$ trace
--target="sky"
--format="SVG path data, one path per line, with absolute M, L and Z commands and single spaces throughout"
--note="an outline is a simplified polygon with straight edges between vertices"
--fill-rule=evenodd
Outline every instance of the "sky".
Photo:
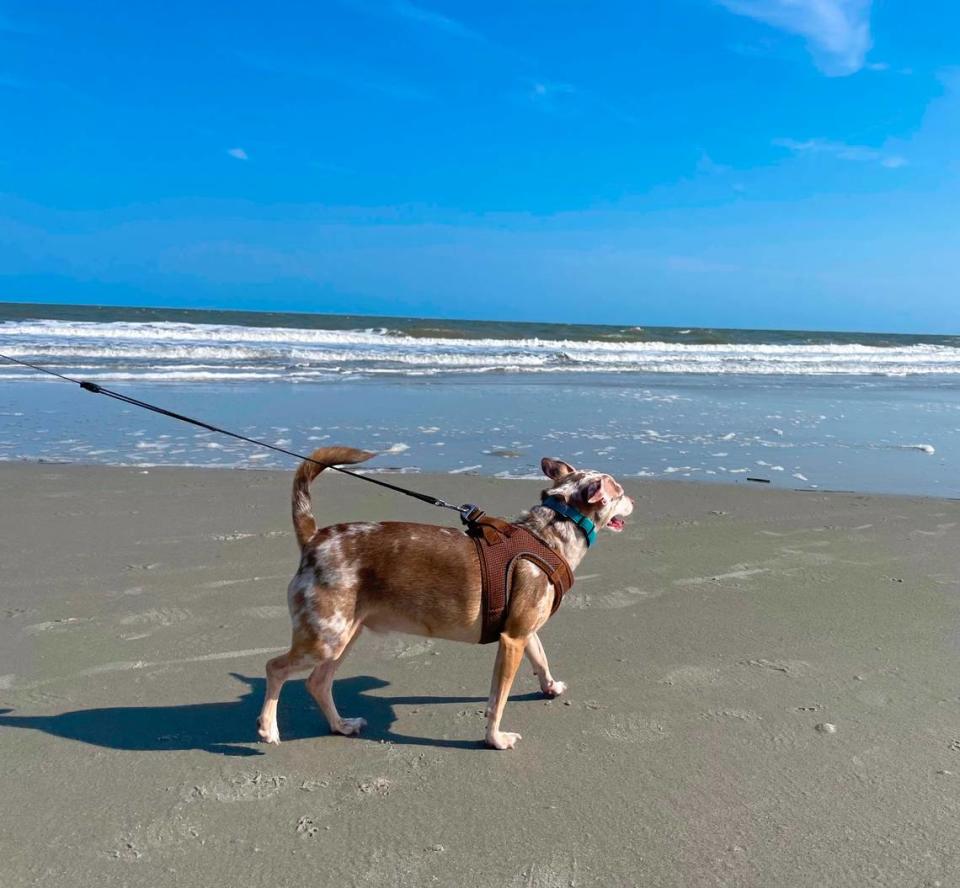
M 953 0 L 549 0 L 325 0 L 265 3 L 0 0 L 0 301 L 36 301 L 630 324 L 960 333 L 960 5 Z

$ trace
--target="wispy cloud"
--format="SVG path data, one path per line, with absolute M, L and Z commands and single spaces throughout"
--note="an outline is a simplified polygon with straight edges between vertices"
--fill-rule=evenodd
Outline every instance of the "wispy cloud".
M 751 18 L 804 38 L 821 70 L 831 76 L 844 76 L 857 72 L 864 66 L 866 55 L 872 44 L 870 33 L 870 15 L 872 0 L 716 0 L 733 13 Z
M 482 35 L 457 20 L 447 16 L 414 4 L 405 0 L 396 0 L 383 8 L 398 16 L 445 32 L 452 35 L 469 39 L 483 39 Z
M 246 151 L 240 147 L 235 147 L 227 149 L 226 153 L 231 157 L 238 160 L 245 161 L 249 160 L 249 157 Z
M 773 144 L 799 154 L 821 154 L 841 160 L 874 164 L 890 169 L 896 169 L 907 165 L 908 161 L 900 155 L 889 153 L 866 146 L 853 145 L 824 139 L 811 139 L 803 141 L 787 138 L 775 139 Z
M 379 17 L 400 18 L 460 38 L 485 42 L 484 36 L 457 19 L 406 0 L 391 0 L 387 3 L 382 0 L 340 0 L 341 4 L 365 14 Z

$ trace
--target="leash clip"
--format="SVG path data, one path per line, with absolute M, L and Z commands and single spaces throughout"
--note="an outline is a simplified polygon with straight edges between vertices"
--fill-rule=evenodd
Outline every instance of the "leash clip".
M 468 503 L 460 506 L 458 510 L 463 524 L 468 525 L 473 523 L 480 519 L 485 513 L 477 505 Z

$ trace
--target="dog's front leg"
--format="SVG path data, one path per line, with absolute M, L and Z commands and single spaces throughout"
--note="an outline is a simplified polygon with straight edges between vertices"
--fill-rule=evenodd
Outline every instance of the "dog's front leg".
M 511 749 L 522 738 L 519 733 L 500 732 L 500 725 L 504 709 L 518 668 L 523 656 L 526 638 L 516 638 L 503 633 L 500 638 L 497 656 L 495 664 L 492 690 L 487 712 L 486 744 L 495 749 Z
M 551 675 L 547 658 L 542 644 L 537 633 L 533 632 L 529 637 L 525 651 L 540 685 L 542 692 L 549 697 L 555 697 L 564 693 L 568 687 L 561 681 L 555 680 Z

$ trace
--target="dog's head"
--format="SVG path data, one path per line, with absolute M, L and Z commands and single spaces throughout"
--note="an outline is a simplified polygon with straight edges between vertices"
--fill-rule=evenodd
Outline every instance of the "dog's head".
M 625 494 L 623 488 L 612 476 L 593 470 L 578 470 L 562 460 L 546 457 L 541 460 L 542 471 L 553 482 L 553 486 L 543 491 L 541 498 L 556 497 L 592 520 L 599 529 L 605 527 L 617 533 L 623 530 L 626 518 L 633 512 L 633 500 Z

